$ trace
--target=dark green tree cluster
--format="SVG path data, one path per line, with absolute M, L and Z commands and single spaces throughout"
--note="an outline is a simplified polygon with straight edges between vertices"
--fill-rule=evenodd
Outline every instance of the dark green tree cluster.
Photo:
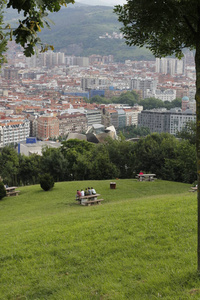
M 187 122 L 186 126 L 179 132 L 177 133 L 177 137 L 183 139 L 188 140 L 191 144 L 195 145 L 196 143 L 196 122 L 192 121 L 188 122 Z
M 40 185 L 41 187 L 44 191 L 48 191 L 52 189 L 54 185 L 54 180 L 52 176 L 50 174 L 46 173 L 40 176 Z
M 130 125 L 132 126 L 127 126 L 122 129 L 121 130 L 122 133 L 125 138 L 127 139 L 139 137 L 143 137 L 149 135 L 150 133 L 150 129 L 147 127 L 139 127 L 135 125 Z
M 176 99 L 170 102 L 169 101 L 165 101 L 163 102 L 162 100 L 151 97 L 151 98 L 140 99 L 140 98 L 136 91 L 132 90 L 125 93 L 123 93 L 118 97 L 113 97 L 110 99 L 97 95 L 98 96 L 94 96 L 88 100 L 86 101 L 91 103 L 106 104 L 114 103 L 117 104 L 126 104 L 130 106 L 133 106 L 137 104 L 142 105 L 144 110 L 158 108 L 164 108 L 169 109 L 177 107 L 181 107 L 182 101 L 181 99 Z
M 0 183 L 0 200 L 6 196 L 6 190 L 4 186 L 4 184 L 1 180 Z
M 116 178 L 133 178 L 141 169 L 146 172 L 156 173 L 159 179 L 169 180 L 192 183 L 196 180 L 196 170 L 195 166 L 196 162 L 195 149 L 195 145 L 184 139 L 179 140 L 168 134 L 152 134 L 140 139 L 137 143 L 126 141 L 124 137 L 118 140 L 109 139 L 103 144 L 93 144 L 86 141 L 74 140 L 70 140 L 63 142 L 61 148 L 44 148 L 42 157 L 38 155 L 26 156 L 17 154 L 14 148 L 10 147 L 5 147 L 0 150 L 0 165 L 1 163 L 0 175 L 3 179 L 4 184 L 10 185 L 24 185 L 40 183 L 41 175 L 48 174 L 52 177 L 54 182 L 76 180 L 100 180 Z

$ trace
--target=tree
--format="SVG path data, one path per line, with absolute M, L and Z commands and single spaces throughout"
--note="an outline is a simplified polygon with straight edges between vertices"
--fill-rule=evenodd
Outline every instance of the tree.
M 146 98 L 142 100 L 141 100 L 139 104 L 142 105 L 144 110 L 148 109 L 161 108 L 165 106 L 163 101 L 159 99 L 153 98 L 153 97 L 151 98 Z
M 97 144 L 92 153 L 91 168 L 91 178 L 96 180 L 111 179 L 115 178 L 119 176 L 119 171 L 116 166 L 115 164 L 110 161 L 109 153 L 106 147 L 106 145 L 102 144 Z
M 30 184 L 34 184 L 39 182 L 39 175 L 41 170 L 40 166 L 42 165 L 43 167 L 43 164 L 41 164 L 41 156 L 36 154 L 32 154 L 31 156 L 27 156 L 19 154 L 19 162 L 18 181 L 19 185 L 21 182 L 25 185 Z
M 4 186 L 4 184 L 1 180 L 0 183 L 0 200 L 6 196 L 6 190 Z
M 3 179 L 4 183 L 10 185 L 17 185 L 17 179 L 19 164 L 19 160 L 18 155 L 15 149 L 11 146 L 4 146 L 0 151 L 0 167 L 1 165 L 0 171 L 0 175 Z
M 188 122 L 187 122 L 186 126 L 179 132 L 177 133 L 177 137 L 184 139 L 189 141 L 190 143 L 195 145 L 196 143 L 196 122 L 192 121 Z
M 45 191 L 47 191 L 51 190 L 54 186 L 54 180 L 52 176 L 50 174 L 46 173 L 40 176 L 40 184 L 41 188 Z
M 41 1 L 33 0 L 28 0 L 24 1 L 18 0 L 2 0 L 0 6 L 0 63 L 2 63 L 4 59 L 4 55 L 3 53 L 6 49 L 7 42 L 8 38 L 15 38 L 16 43 L 21 45 L 24 49 L 24 53 L 26 56 L 30 56 L 34 53 L 34 49 L 39 43 L 41 47 L 41 51 L 46 51 L 48 48 L 47 44 L 46 46 L 42 45 L 40 38 L 39 39 L 38 34 L 44 26 L 50 27 L 49 22 L 47 18 L 49 12 L 58 12 L 61 8 L 62 4 L 66 6 L 69 3 L 74 3 L 74 0 L 39 0 Z M 18 9 L 18 13 L 22 13 L 24 18 L 19 20 L 18 27 L 13 29 L 10 28 L 9 24 L 3 26 L 3 8 L 9 8 Z M 53 46 L 48 46 L 52 49 L 53 49 Z
M 129 0 L 123 6 L 117 5 L 114 10 L 118 16 L 118 20 L 123 23 L 123 27 L 121 29 L 128 45 L 135 45 L 141 47 L 145 45 L 149 48 L 156 57 L 162 57 L 170 55 L 174 55 L 178 58 L 183 57 L 183 48 L 195 49 L 196 82 L 196 115 L 197 133 L 196 144 L 197 166 L 197 175 L 198 187 L 200 186 L 200 0 L 195 0 Z M 200 271 L 200 189 L 198 188 L 198 246 L 197 252 L 198 260 L 198 271 Z
M 55 182 L 67 180 L 68 179 L 67 175 L 68 171 L 68 165 L 67 160 L 66 160 L 61 152 L 60 148 L 51 148 L 45 147 L 42 152 L 41 163 L 41 169 L 44 173 L 48 173 L 53 177 Z

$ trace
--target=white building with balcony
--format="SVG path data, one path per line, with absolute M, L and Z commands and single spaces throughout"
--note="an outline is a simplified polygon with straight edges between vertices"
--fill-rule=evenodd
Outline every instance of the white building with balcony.
M 30 134 L 30 121 L 26 119 L 20 121 L 18 120 L 1 120 L 0 123 L 0 147 L 3 147 L 12 144 L 16 144 L 26 139 Z

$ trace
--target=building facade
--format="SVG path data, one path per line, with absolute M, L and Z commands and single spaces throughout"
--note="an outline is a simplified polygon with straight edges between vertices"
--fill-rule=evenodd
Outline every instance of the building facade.
M 180 60 L 176 58 L 168 58 L 162 57 L 164 58 L 156 58 L 156 71 L 157 73 L 174 75 L 181 75 L 185 74 L 185 59 Z
M 15 120 L 17 121 L 12 120 L 8 121 L 3 121 L 3 119 L 0 123 L 0 147 L 3 147 L 12 144 L 16 144 L 24 140 L 28 137 L 29 137 L 30 131 L 30 122 L 26 119 L 20 121 Z
M 77 113 L 73 114 L 62 114 L 62 115 L 58 117 L 59 121 L 59 134 L 60 136 L 64 136 L 70 133 L 82 133 L 86 132 L 87 128 L 87 119 L 85 114 Z
M 43 140 L 47 140 L 50 138 L 57 138 L 59 135 L 59 122 L 58 118 L 50 115 L 46 115 L 44 116 L 40 116 L 37 120 L 37 138 Z
M 142 97 L 145 98 L 146 98 L 146 95 L 147 91 L 153 91 L 157 88 L 158 80 L 153 78 L 148 77 L 146 78 L 132 78 L 130 82 L 130 89 L 133 90 L 142 91 Z
M 87 126 L 89 127 L 93 125 L 94 124 L 100 124 L 102 123 L 102 119 L 101 112 L 100 110 L 87 110 L 87 115 L 86 113 L 87 121 Z
M 191 110 L 187 110 L 183 113 L 181 109 L 173 109 L 169 110 L 163 109 L 158 110 L 154 109 L 155 110 L 145 110 L 141 112 L 142 113 L 138 115 L 138 126 L 141 127 L 148 127 L 152 133 L 156 132 L 160 133 L 165 132 L 175 135 L 179 132 L 185 127 L 188 122 L 196 120 L 196 116 Z

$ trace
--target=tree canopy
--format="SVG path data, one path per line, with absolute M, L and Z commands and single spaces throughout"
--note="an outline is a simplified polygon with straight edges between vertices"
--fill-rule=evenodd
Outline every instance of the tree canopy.
M 135 45 L 141 47 L 145 45 L 150 49 L 155 56 L 162 57 L 170 55 L 174 55 L 180 59 L 183 54 L 183 48 L 195 49 L 196 83 L 196 119 L 197 129 L 196 142 L 197 164 L 198 186 L 200 188 L 200 0 L 129 0 L 123 6 L 117 5 L 114 10 L 117 13 L 119 21 L 123 23 L 123 27 L 121 29 L 128 45 Z M 200 189 L 198 189 L 198 269 L 200 272 Z
M 123 33 L 128 45 L 135 45 L 140 47 L 145 46 L 150 49 L 155 56 L 161 57 L 174 54 L 178 57 L 182 57 L 182 49 L 187 48 L 194 49 L 199 39 L 199 35 L 198 34 L 199 30 L 198 26 L 200 10 L 200 2 L 197 0 L 161 0 L 157 1 L 153 0 L 128 0 L 126 5 L 120 6 L 116 6 L 115 11 L 118 14 L 119 20 L 125 26 L 121 29 Z
M 24 49 L 24 53 L 26 56 L 30 56 L 34 54 L 34 50 L 37 45 L 40 45 L 42 51 L 48 50 L 48 45 L 44 46 L 38 36 L 38 34 L 44 26 L 50 27 L 49 22 L 47 18 L 48 14 L 52 12 L 56 12 L 60 10 L 62 5 L 66 5 L 70 3 L 74 3 L 74 0 L 23 0 L 2 0 L 0 6 L 0 63 L 4 62 L 4 54 L 3 54 L 6 49 L 8 39 L 15 39 L 16 43 L 21 45 Z M 10 28 L 10 24 L 3 24 L 3 10 L 10 7 L 17 10 L 18 12 L 23 14 L 23 19 L 19 18 L 18 24 L 18 28 Z M 49 47 L 53 49 L 53 46 L 49 45 Z

